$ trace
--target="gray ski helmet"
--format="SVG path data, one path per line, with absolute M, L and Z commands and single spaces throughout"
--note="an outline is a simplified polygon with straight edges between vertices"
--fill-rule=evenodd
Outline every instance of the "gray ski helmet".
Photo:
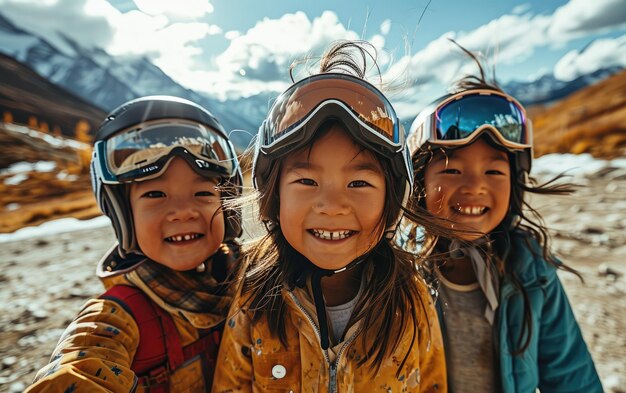
M 228 141 L 225 130 L 219 122 L 210 112 L 198 105 L 188 100 L 171 96 L 148 96 L 128 101 L 111 112 L 97 130 L 94 140 L 94 146 L 97 142 L 106 140 L 122 132 L 140 129 L 144 123 L 155 121 L 180 120 L 204 126 L 215 132 Z M 129 182 L 119 182 L 112 185 L 110 181 L 103 182 L 102 159 L 98 158 L 98 150 L 94 149 L 90 170 L 93 190 L 100 209 L 112 222 L 119 245 L 119 250 L 122 256 L 129 253 L 142 253 L 137 244 L 129 199 Z M 225 223 L 225 242 L 231 241 L 241 236 L 241 209 L 225 209 L 224 213 Z M 241 195 L 243 182 L 240 167 L 235 154 L 232 161 L 236 169 L 230 176 L 223 179 L 223 183 L 227 185 L 224 196 L 229 198 Z M 191 163 L 194 159 L 186 150 L 177 148 L 167 158 L 167 162 L 175 155 L 181 156 Z

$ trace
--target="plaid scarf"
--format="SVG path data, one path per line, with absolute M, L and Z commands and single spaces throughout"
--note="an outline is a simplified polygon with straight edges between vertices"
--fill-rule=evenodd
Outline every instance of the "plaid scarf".
M 201 273 L 193 269 L 189 271 L 176 271 L 149 259 L 139 265 L 135 270 L 141 279 L 154 293 L 171 306 L 195 313 L 227 314 L 233 298 L 233 292 L 230 288 L 228 279 L 219 283 L 211 273 L 213 265 L 221 266 L 230 263 L 229 259 L 237 258 L 238 256 L 228 252 L 228 247 L 220 250 L 205 263 L 206 271 Z

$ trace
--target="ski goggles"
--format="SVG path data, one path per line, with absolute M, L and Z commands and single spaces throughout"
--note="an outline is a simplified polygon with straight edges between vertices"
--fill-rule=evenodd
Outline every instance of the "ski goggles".
M 230 177 L 236 175 L 238 169 L 235 151 L 229 140 L 221 133 L 198 123 L 169 119 L 143 123 L 139 126 L 119 133 L 107 139 L 96 142 L 94 146 L 94 162 L 101 178 L 104 183 L 113 184 L 142 180 L 146 180 L 159 176 L 166 168 L 172 155 L 181 155 L 191 164 L 193 169 L 200 174 L 215 175 Z
M 306 145 L 311 139 L 319 126 L 328 119 L 336 118 L 344 123 L 353 137 L 363 144 L 386 157 L 397 160 L 399 156 L 401 164 L 396 162 L 399 171 L 412 182 L 410 155 L 406 147 L 404 131 L 391 104 L 379 90 L 364 80 L 347 74 L 325 73 L 306 78 L 294 84 L 277 98 L 260 128 L 257 143 L 257 155 L 255 159 L 255 171 L 257 175 L 265 170 L 262 157 L 277 157 L 295 150 Z
M 412 125 L 409 134 L 408 142 L 413 154 L 427 142 L 433 144 L 453 147 L 466 145 L 484 132 L 490 132 L 498 143 L 511 150 L 532 150 L 532 126 L 522 105 L 509 95 L 493 90 L 468 90 L 448 97 L 430 106 L 420 113 Z

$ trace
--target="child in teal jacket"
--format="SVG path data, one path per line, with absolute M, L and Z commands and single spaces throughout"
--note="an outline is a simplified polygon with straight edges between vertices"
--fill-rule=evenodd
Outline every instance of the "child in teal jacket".
M 414 206 L 424 208 L 447 223 L 460 239 L 446 239 L 425 233 L 422 253 L 431 253 L 430 262 L 423 269 L 439 289 L 437 301 L 444 340 L 449 386 L 451 392 L 544 392 L 602 392 L 602 387 L 593 362 L 556 271 L 560 268 L 577 274 L 554 257 L 548 247 L 549 237 L 539 215 L 524 199 L 524 193 L 563 194 L 571 192 L 569 185 L 549 183 L 538 185 L 529 176 L 532 158 L 532 127 L 521 104 L 482 77 L 469 77 L 461 80 L 455 93 L 441 98 L 420 113 L 412 125 L 408 138 L 413 160 L 415 180 Z M 420 237 L 409 228 L 399 240 L 409 250 Z

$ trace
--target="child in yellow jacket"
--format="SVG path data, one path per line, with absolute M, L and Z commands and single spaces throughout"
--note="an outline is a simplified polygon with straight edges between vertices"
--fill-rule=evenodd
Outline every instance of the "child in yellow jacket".
M 210 390 L 223 322 L 233 297 L 226 282 L 238 263 L 237 237 L 241 234 L 239 211 L 222 209 L 222 198 L 240 195 L 242 179 L 235 152 L 220 123 L 205 109 L 189 101 L 170 96 L 152 96 L 130 101 L 110 113 L 96 134 L 92 164 L 92 178 L 95 195 L 101 209 L 112 221 L 118 243 L 100 262 L 97 273 L 108 290 L 99 298 L 89 300 L 63 334 L 48 365 L 40 370 L 28 392 L 147 392 L 205 392 Z
M 354 53 L 367 56 L 368 47 L 362 43 L 340 42 L 330 48 L 321 61 L 320 73 L 296 82 L 276 100 L 259 131 L 253 164 L 253 181 L 259 193 L 260 215 L 269 232 L 251 249 L 241 291 L 227 319 L 212 392 L 288 391 L 297 392 L 389 392 L 447 392 L 443 346 L 434 306 L 425 284 L 417 275 L 413 258 L 393 246 L 391 239 L 412 185 L 412 169 L 403 131 L 390 103 L 380 91 L 357 75 L 364 74 Z M 417 213 L 411 216 L 424 225 L 431 225 Z

